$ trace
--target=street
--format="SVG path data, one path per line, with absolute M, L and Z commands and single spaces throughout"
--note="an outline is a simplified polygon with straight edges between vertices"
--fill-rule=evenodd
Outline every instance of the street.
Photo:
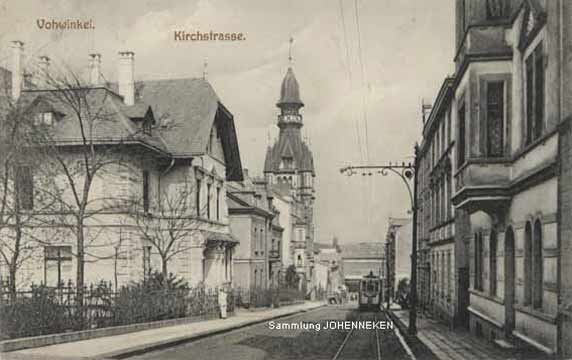
M 309 324 L 321 323 L 322 327 L 319 332 L 314 329 L 303 330 L 286 329 L 271 329 L 270 323 L 266 322 L 227 333 L 210 337 L 173 347 L 129 358 L 133 359 L 221 359 L 230 357 L 234 359 L 394 359 L 410 359 L 404 347 L 393 329 L 369 330 L 362 329 L 344 330 L 324 329 L 325 321 L 360 320 L 388 320 L 384 312 L 360 312 L 356 310 L 356 303 L 342 306 L 330 306 L 307 312 L 274 320 L 276 324 L 305 322 Z

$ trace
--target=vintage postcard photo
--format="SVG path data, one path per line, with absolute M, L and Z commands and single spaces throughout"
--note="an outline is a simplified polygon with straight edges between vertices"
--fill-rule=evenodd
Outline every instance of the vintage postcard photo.
M 572 0 L 100 0 L 0 0 L 0 360 L 116 359 L 215 359 L 560 360 L 572 358 Z

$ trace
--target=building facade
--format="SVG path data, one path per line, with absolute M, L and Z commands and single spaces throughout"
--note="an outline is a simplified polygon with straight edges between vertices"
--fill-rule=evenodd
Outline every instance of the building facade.
M 274 283 L 280 266 L 274 266 L 275 261 L 280 259 L 278 250 L 282 239 L 282 230 L 277 221 L 279 212 L 273 207 L 272 198 L 264 186 L 257 186 L 249 176 L 246 170 L 243 175 L 244 180 L 240 182 L 232 182 L 227 192 L 230 227 L 234 236 L 240 239 L 240 244 L 236 249 L 234 257 L 235 286 L 246 289 L 265 289 Z
M 427 119 L 424 116 L 423 137 L 418 156 L 418 181 L 419 187 L 418 194 L 419 214 L 418 233 L 419 243 L 418 274 L 419 278 L 418 289 L 421 308 L 452 326 L 468 324 L 467 312 L 468 286 L 462 287 L 468 280 L 466 253 L 462 247 L 463 242 L 456 242 L 456 213 L 451 201 L 453 190 L 453 161 L 455 145 L 452 123 L 452 107 L 454 78 L 445 78 Z
M 223 105 L 209 83 L 203 79 L 184 79 L 145 81 L 135 81 L 133 52 L 120 52 L 118 84 L 105 84 L 101 72 L 101 56 L 94 54 L 90 57 L 90 80 L 78 87 L 53 88 L 40 77 L 50 71 L 48 57 L 41 58 L 42 71 L 33 85 L 23 85 L 23 42 L 14 42 L 13 67 L 11 73 L 12 100 L 17 104 L 25 104 L 36 126 L 48 127 L 53 141 L 50 145 L 57 150 L 58 160 L 48 164 L 58 196 L 59 208 L 42 208 L 42 221 L 50 220 L 50 227 L 40 226 L 25 241 L 40 241 L 18 271 L 17 287 L 26 287 L 32 283 L 53 286 L 75 281 L 79 250 L 85 253 L 84 271 L 85 283 L 112 282 L 117 287 L 142 280 L 153 271 L 166 271 L 186 280 L 192 285 L 218 286 L 232 282 L 232 256 L 237 242 L 230 232 L 226 200 L 227 181 L 242 180 L 242 170 L 233 116 Z M 78 248 L 75 233 L 69 232 L 70 218 L 77 218 L 78 199 L 70 183 L 83 184 L 87 175 L 77 159 L 87 145 L 94 150 L 83 157 L 84 161 L 99 164 L 92 168 L 87 205 L 83 213 L 85 242 L 83 250 Z M 17 193 L 28 214 L 34 214 L 42 204 L 45 182 L 35 168 L 17 169 L 15 181 L 20 184 Z M 181 235 L 167 248 L 153 243 L 158 238 L 167 239 L 170 232 Z M 89 104 L 89 114 L 84 108 L 79 117 L 69 96 L 84 101 L 79 105 Z M 183 227 L 169 228 L 172 214 L 188 220 Z M 79 128 L 89 122 L 90 133 L 82 133 Z M 0 269 L 4 278 L 7 264 L 2 262 Z M 141 224 L 151 220 L 154 224 L 146 228 Z
M 502 340 L 534 347 L 547 353 L 572 354 L 569 305 L 571 296 L 570 265 L 570 124 L 572 90 L 568 80 L 572 74 L 569 60 L 572 54 L 569 42 L 572 37 L 572 4 L 567 1 L 541 1 L 537 0 L 513 1 L 470 1 L 456 0 L 456 69 L 451 110 L 455 143 L 451 161 L 454 175 L 452 201 L 455 208 L 455 239 L 457 246 L 468 250 L 466 258 L 455 254 L 455 259 L 468 259 L 469 279 L 467 286 L 469 290 L 468 308 L 471 332 L 492 341 Z

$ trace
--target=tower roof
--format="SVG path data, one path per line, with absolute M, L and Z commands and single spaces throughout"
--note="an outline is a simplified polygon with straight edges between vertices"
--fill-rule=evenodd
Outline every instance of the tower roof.
M 291 67 L 289 67 L 285 76 L 282 83 L 281 88 L 280 100 L 277 104 L 278 107 L 288 104 L 292 104 L 300 106 L 304 106 L 304 105 L 300 98 L 300 94 L 299 85 L 297 80 Z

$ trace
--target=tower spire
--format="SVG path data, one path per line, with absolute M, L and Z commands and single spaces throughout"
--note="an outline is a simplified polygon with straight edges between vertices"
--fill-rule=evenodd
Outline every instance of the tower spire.
M 208 72 L 208 64 L 207 59 L 205 59 L 203 65 L 203 80 L 207 80 Z
M 289 40 L 289 55 L 288 57 L 290 67 L 293 63 L 292 49 L 294 40 L 295 39 L 291 36 Z

